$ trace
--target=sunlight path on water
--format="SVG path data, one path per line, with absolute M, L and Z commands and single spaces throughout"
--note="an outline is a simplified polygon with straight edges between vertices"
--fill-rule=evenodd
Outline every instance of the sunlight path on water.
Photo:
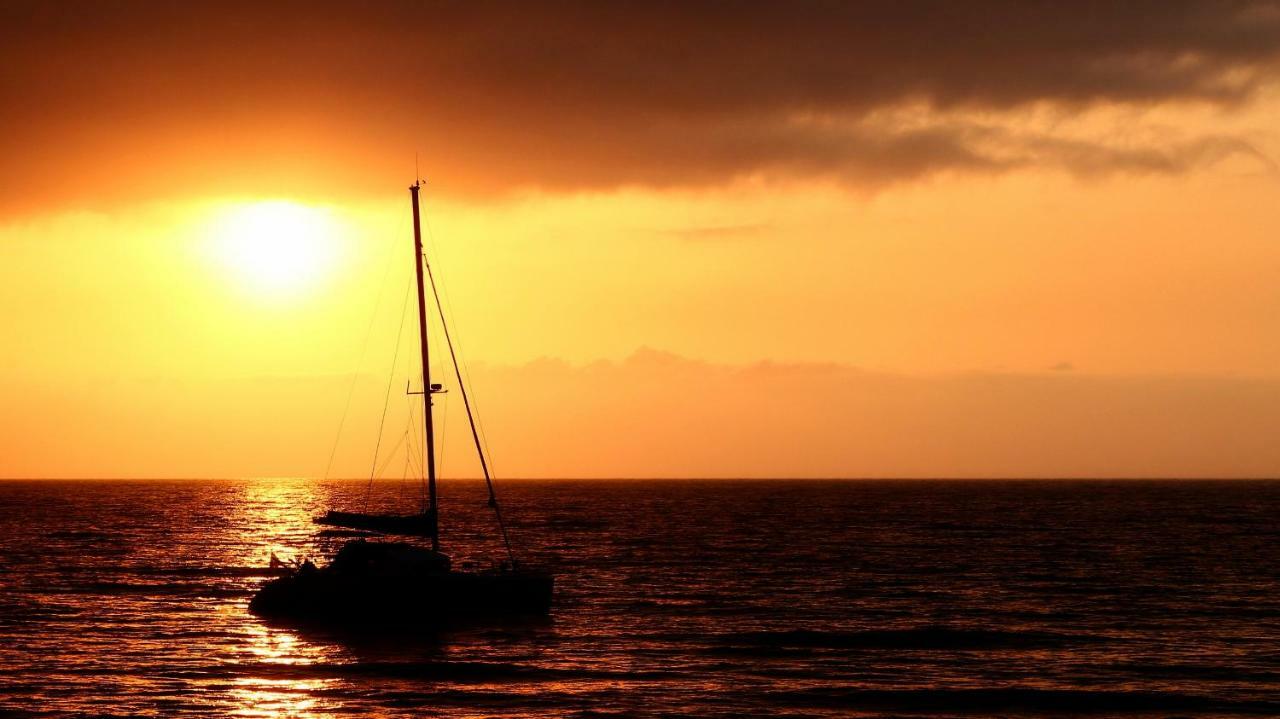
M 527 559 L 551 567 L 559 577 L 552 621 L 508 626 L 360 634 L 304 630 L 262 622 L 246 610 L 271 556 L 326 558 L 348 538 L 321 534 L 310 518 L 324 509 L 363 502 L 364 482 L 258 481 L 0 483 L 0 713 L 32 711 L 62 715 L 328 717 L 647 715 L 691 716 L 1033 716 L 1089 712 L 1118 716 L 1251 716 L 1280 714 L 1273 649 L 1280 640 L 1280 483 L 507 482 L 506 507 Z M 481 482 L 445 482 L 442 544 L 456 562 L 483 565 L 502 556 Z M 396 510 L 397 484 L 376 483 L 372 510 Z

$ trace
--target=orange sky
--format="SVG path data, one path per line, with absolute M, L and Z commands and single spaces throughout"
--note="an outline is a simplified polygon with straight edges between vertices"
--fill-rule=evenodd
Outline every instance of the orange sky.
M 427 249 L 446 289 L 499 476 L 1275 476 L 1280 461 L 1271 430 L 1280 418 L 1280 171 L 1279 7 L 1276 3 L 976 4 L 653 4 L 633 7 L 381 3 L 358 15 L 341 5 L 91 3 L 76 9 L 19 1 L 0 8 L 0 341 L 1 477 L 368 476 L 388 378 L 393 379 L 384 443 L 403 439 L 413 334 L 392 361 L 412 266 L 407 190 L 417 153 L 426 184 Z M 448 475 L 474 474 L 455 396 L 441 409 Z M 381 477 L 404 473 L 404 443 L 381 450 Z

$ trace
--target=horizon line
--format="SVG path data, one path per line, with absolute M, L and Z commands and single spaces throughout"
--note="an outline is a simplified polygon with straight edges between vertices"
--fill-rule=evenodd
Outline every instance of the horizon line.
M 1162 476 L 1126 475 L 1121 476 L 948 476 L 842 476 L 808 477 L 764 476 L 750 477 L 718 476 L 708 477 L 644 476 L 624 477 L 522 477 L 494 478 L 496 483 L 511 482 L 684 482 L 697 481 L 720 482 L 946 482 L 1120 482 L 1186 481 L 1193 482 L 1217 481 L 1238 482 L 1280 481 L 1280 475 L 1220 476 L 1199 475 L 1189 476 Z M 75 482 L 144 481 L 167 482 L 270 481 L 359 482 L 370 483 L 369 478 L 353 477 L 274 476 L 176 477 L 149 476 L 143 477 L 0 477 L 0 482 Z M 439 482 L 484 482 L 484 477 L 440 477 Z M 404 483 L 409 480 L 379 478 L 371 481 L 378 483 Z

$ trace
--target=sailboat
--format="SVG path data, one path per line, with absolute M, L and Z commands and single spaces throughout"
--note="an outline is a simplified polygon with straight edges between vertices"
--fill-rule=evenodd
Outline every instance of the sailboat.
M 265 583 L 253 597 L 248 608 L 262 617 L 342 625 L 378 623 L 444 624 L 457 620 L 470 622 L 511 617 L 546 615 L 550 610 L 554 579 L 550 574 L 517 562 L 502 517 L 484 452 L 431 271 L 422 246 L 419 200 L 420 181 L 409 187 L 411 196 L 421 363 L 427 503 L 422 512 L 414 514 L 374 514 L 363 512 L 330 511 L 314 520 L 320 524 L 370 532 L 374 539 L 358 538 L 344 544 L 328 565 L 319 567 L 309 562 L 282 568 L 281 575 Z M 488 505 L 494 510 L 508 559 L 488 570 L 470 571 L 455 570 L 449 557 L 441 551 L 437 494 L 437 478 L 432 396 L 446 391 L 441 384 L 431 382 L 426 288 L 429 282 L 488 490 Z M 379 535 L 415 537 L 419 542 L 384 540 Z M 429 547 L 417 543 L 428 539 Z

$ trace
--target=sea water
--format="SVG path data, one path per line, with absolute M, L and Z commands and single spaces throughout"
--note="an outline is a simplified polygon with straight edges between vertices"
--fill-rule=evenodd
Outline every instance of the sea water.
M 320 535 L 310 518 L 329 508 L 411 511 L 422 499 L 418 484 L 292 480 L 0 482 L 0 715 L 332 717 L 336 716 L 1041 716 L 1046 715 L 1217 716 L 1280 715 L 1280 482 L 846 481 L 526 481 L 499 485 L 518 556 L 557 574 L 554 610 L 549 620 L 496 627 L 333 634 L 264 623 L 246 610 L 270 557 L 325 559 L 347 538 Z M 497 562 L 503 554 L 480 482 L 441 483 L 442 544 L 457 564 Z

